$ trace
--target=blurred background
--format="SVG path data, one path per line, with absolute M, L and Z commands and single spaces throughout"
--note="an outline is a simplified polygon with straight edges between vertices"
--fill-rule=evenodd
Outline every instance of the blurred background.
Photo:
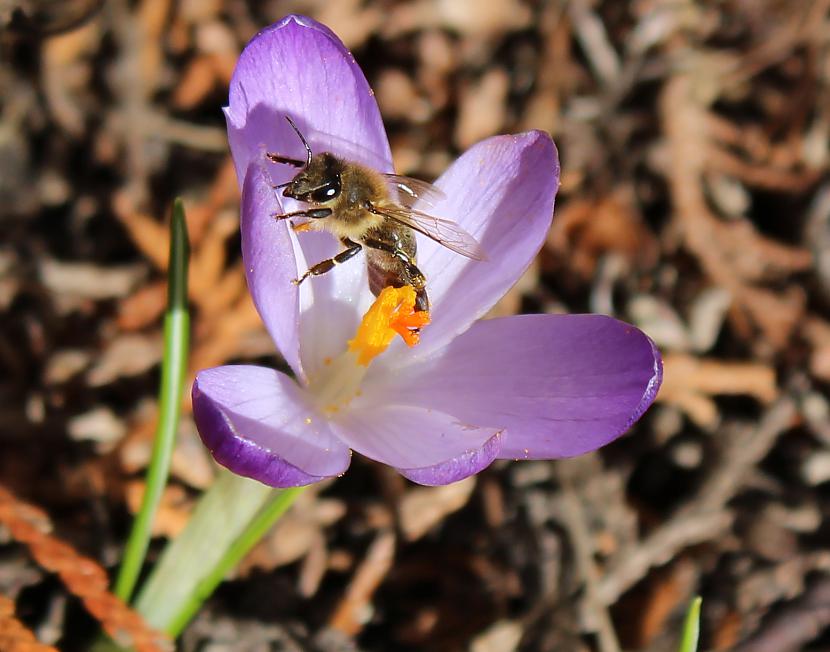
M 238 193 L 220 112 L 237 56 L 250 37 L 288 12 L 305 13 L 330 26 L 353 52 L 373 87 L 389 132 L 398 173 L 434 180 L 464 148 L 489 135 L 535 128 L 550 131 L 559 146 L 563 175 L 553 226 L 539 258 L 493 313 L 587 311 L 611 314 L 643 328 L 665 353 L 665 381 L 657 403 L 630 434 L 596 454 L 559 462 L 497 463 L 477 477 L 437 490 L 414 486 L 387 468 L 356 458 L 346 477 L 310 490 L 210 601 L 182 638 L 181 650 L 412 650 L 489 652 L 675 650 L 682 615 L 693 594 L 703 595 L 703 650 L 830 650 L 830 427 L 827 387 L 830 380 L 830 1 L 539 0 L 305 0 L 3 0 L 0 12 L 0 484 L 48 511 L 59 537 L 113 570 L 141 496 L 155 422 L 170 201 L 184 197 L 191 240 L 192 370 L 234 361 L 273 360 L 273 350 L 247 295 L 239 254 Z M 40 640 L 67 650 L 84 650 L 97 625 L 55 579 L 0 529 L 0 589 Z M 216 470 L 196 434 L 187 405 L 151 555 L 182 528 L 200 491 L 212 483 Z

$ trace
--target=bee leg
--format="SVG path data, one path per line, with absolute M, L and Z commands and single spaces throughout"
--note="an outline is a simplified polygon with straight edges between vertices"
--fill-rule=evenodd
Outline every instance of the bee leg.
M 311 231 L 311 222 L 296 223 L 292 222 L 291 225 L 292 230 L 296 233 Z
M 359 244 L 347 239 L 342 239 L 343 244 L 348 248 L 333 257 L 322 261 L 312 266 L 299 278 L 292 281 L 293 284 L 298 285 L 304 281 L 308 276 L 316 276 L 324 274 L 333 269 L 336 265 L 344 262 L 355 256 L 363 247 Z
M 302 168 L 305 166 L 305 162 L 300 160 L 288 157 L 283 156 L 275 153 L 266 152 L 265 156 L 269 160 L 275 163 L 281 164 L 285 164 L 290 165 L 297 168 Z
M 426 279 L 424 275 L 416 265 L 412 261 L 410 257 L 403 252 L 398 251 L 396 255 L 404 266 L 408 280 L 408 284 L 416 290 L 416 298 L 415 309 L 418 311 L 424 311 L 429 312 L 430 307 L 428 296 L 426 290 Z M 420 328 L 413 328 L 413 332 L 420 332 Z
M 326 208 L 316 208 L 312 209 L 308 209 L 281 214 L 273 214 L 272 217 L 277 220 L 281 220 L 296 217 L 307 217 L 315 219 L 325 218 L 332 214 L 332 209 Z
M 425 289 L 420 289 L 422 290 L 417 291 L 416 298 L 416 302 L 415 307 L 417 311 L 429 312 L 430 308 L 429 298 Z M 414 329 L 418 331 L 421 329 Z
M 429 300 L 426 290 L 426 278 L 416 265 L 408 259 L 405 263 L 410 284 L 416 291 L 416 302 L 415 307 L 417 311 L 422 311 L 429 312 L 430 308 Z M 421 329 L 414 329 L 418 331 Z
M 426 278 L 416 265 L 410 262 L 407 265 L 407 272 L 409 276 L 410 285 L 416 290 L 416 302 L 415 307 L 417 311 L 424 311 L 429 312 L 430 306 L 426 288 Z

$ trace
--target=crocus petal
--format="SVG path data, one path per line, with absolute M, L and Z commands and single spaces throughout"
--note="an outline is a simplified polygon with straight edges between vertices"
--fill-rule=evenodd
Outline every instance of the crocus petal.
M 261 156 L 260 145 L 264 143 L 272 151 L 305 160 L 305 150 L 285 119 L 286 114 L 291 117 L 316 152 L 328 150 L 377 168 L 391 166 L 391 153 L 377 104 L 363 73 L 339 38 L 325 26 L 307 17 L 290 15 L 255 35 L 241 54 L 231 80 L 226 114 L 231 148 L 238 175 L 241 180 L 251 159 Z M 274 167 L 283 171 L 285 178 L 290 178 L 293 170 L 287 166 Z
M 369 292 L 365 259 L 363 254 L 359 254 L 327 274 L 309 278 L 300 285 L 300 352 L 303 369 L 308 378 L 315 378 L 326 371 L 326 361 L 342 353 L 348 340 L 353 337 L 363 315 L 370 307 L 374 297 Z M 310 266 L 335 255 L 343 248 L 333 235 L 326 233 L 304 233 L 291 235 L 301 243 L 302 252 L 295 248 L 298 257 L 304 261 L 299 272 L 303 272 Z
M 343 441 L 356 451 L 370 458 L 404 470 L 412 470 L 411 477 L 416 481 L 426 484 L 441 484 L 442 479 L 452 482 L 480 471 L 494 459 L 499 449 L 499 428 L 479 427 L 434 409 L 409 405 L 384 405 L 356 400 L 331 423 L 332 428 Z
M 426 238 L 419 239 L 419 266 L 425 274 L 432 307 L 432 323 L 425 329 L 417 355 L 424 355 L 443 346 L 488 311 L 522 275 L 540 249 L 551 224 L 554 200 L 559 180 L 559 165 L 556 149 L 548 134 L 537 130 L 513 136 L 496 136 L 475 145 L 457 160 L 435 184 L 447 194 L 447 199 L 429 210 L 431 214 L 453 220 L 478 240 L 489 258 L 485 261 L 470 260 Z M 397 356 L 403 350 L 398 345 Z
M 273 214 L 281 212 L 279 204 L 269 184 L 267 171 L 261 162 L 253 162 L 248 169 L 242 191 L 241 222 L 241 245 L 248 287 L 258 312 L 276 345 L 287 362 L 298 376 L 304 377 L 300 359 L 299 324 L 299 301 L 298 288 L 290 281 L 296 277 L 297 264 L 290 235 L 285 221 L 278 221 L 273 218 Z
M 400 473 L 412 481 L 422 485 L 435 486 L 453 483 L 479 472 L 489 466 L 498 456 L 501 446 L 501 432 L 490 438 L 482 447 L 470 451 L 450 460 L 429 467 L 414 469 L 396 469 Z
M 505 429 L 499 458 L 545 459 L 574 456 L 597 449 L 624 433 L 643 413 L 655 398 L 662 379 L 662 360 L 652 341 L 637 328 L 603 315 L 527 315 L 479 322 L 450 344 L 444 352 L 408 366 L 403 373 L 382 383 L 376 381 L 363 386 L 363 399 L 380 403 L 400 401 L 451 412 L 464 422 Z
M 276 487 L 299 486 L 344 473 L 350 462 L 350 451 L 332 432 L 327 422 L 308 401 L 306 393 L 290 379 L 274 370 L 261 367 L 240 365 L 219 367 L 199 372 L 192 391 L 194 417 L 202 440 L 219 463 L 236 473 Z
M 229 139 L 236 169 L 241 180 L 251 161 L 264 161 L 264 152 L 269 151 L 305 160 L 305 151 L 299 138 L 284 119 L 287 115 L 293 119 L 315 153 L 329 151 L 381 171 L 392 171 L 391 154 L 376 101 L 362 72 L 344 45 L 329 29 L 307 17 L 289 16 L 256 35 L 241 54 L 231 82 L 229 104 L 226 110 Z M 362 254 L 327 275 L 307 280 L 300 290 L 300 356 L 306 374 L 311 378 L 322 369 L 322 361 L 341 352 L 371 300 L 367 287 L 365 262 Z M 303 233 L 299 237 L 290 233 L 297 259 L 297 268 L 291 278 L 295 278 L 309 266 L 335 255 L 342 247 L 331 234 Z M 297 170 L 289 166 L 268 163 L 269 184 L 279 184 L 291 179 Z M 304 208 L 294 200 L 284 199 L 281 206 L 287 212 Z

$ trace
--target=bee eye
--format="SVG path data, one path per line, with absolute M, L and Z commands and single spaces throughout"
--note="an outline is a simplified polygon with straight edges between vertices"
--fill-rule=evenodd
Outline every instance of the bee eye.
M 334 199 L 340 194 L 341 187 L 339 174 L 314 190 L 311 194 L 311 199 L 316 202 L 325 202 Z

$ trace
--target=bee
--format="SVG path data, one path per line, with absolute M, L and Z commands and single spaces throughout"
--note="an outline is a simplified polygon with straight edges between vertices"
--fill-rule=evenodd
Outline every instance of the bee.
M 325 230 L 336 236 L 345 248 L 333 257 L 314 264 L 293 283 L 298 285 L 309 277 L 325 274 L 365 249 L 370 291 L 376 296 L 387 286 L 400 287 L 410 284 L 416 292 L 416 310 L 428 311 L 430 305 L 426 288 L 427 280 L 416 264 L 417 249 L 415 231 L 453 251 L 474 260 L 486 260 L 486 256 L 476 239 L 452 221 L 433 216 L 413 208 L 417 201 L 432 205 L 445 198 L 444 192 L 426 182 L 399 175 L 382 173 L 358 163 L 341 158 L 329 152 L 314 154 L 305 138 L 289 116 L 287 120 L 307 151 L 305 161 L 273 153 L 266 153 L 267 160 L 301 169 L 290 181 L 273 187 L 283 189 L 282 195 L 308 204 L 308 208 L 273 216 L 279 220 L 305 217 L 307 222 L 292 225 L 295 231 Z

